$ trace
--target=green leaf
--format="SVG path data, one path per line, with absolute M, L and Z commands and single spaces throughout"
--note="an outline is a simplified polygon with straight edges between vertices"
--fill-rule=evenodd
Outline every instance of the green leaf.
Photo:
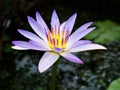
M 90 33 L 85 37 L 85 39 L 89 39 L 95 42 L 100 43 L 106 43 L 113 42 L 119 40 L 120 40 L 120 25 L 117 24 L 109 20 L 105 20 L 107 21 L 103 21 L 95 22 L 94 24 L 96 27 L 96 29 Z
M 120 78 L 118 78 L 118 79 L 113 81 L 109 86 L 107 90 L 120 90 Z

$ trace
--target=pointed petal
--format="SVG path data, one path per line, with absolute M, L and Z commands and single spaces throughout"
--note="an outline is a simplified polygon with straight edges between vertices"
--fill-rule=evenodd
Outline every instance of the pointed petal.
M 47 45 L 49 44 L 43 44 L 39 42 L 40 43 L 30 40 L 29 39 L 29 43 L 30 43 L 36 46 L 44 48 L 48 50 L 51 50 L 49 46 Z
M 69 48 L 73 48 L 81 45 L 92 43 L 92 41 L 88 40 L 81 40 L 76 42 Z
M 79 27 L 76 31 L 78 30 L 80 32 L 86 29 L 91 25 L 93 24 L 93 22 L 90 22 L 86 23 Z
M 38 11 L 37 13 L 36 11 L 36 17 L 37 21 L 42 27 L 44 29 L 48 30 L 48 26 L 46 24 L 44 20 Z
M 69 48 L 69 52 L 77 52 L 89 50 L 104 49 L 107 49 L 103 46 L 98 44 L 96 44 L 90 43 L 92 44 L 87 44 L 74 47 L 70 49 Z
M 58 59 L 60 55 L 56 53 L 48 52 L 46 52 L 42 57 L 40 61 L 39 60 L 38 69 L 41 74 L 43 72 L 53 65 Z
M 16 46 L 23 48 L 31 49 L 34 50 L 47 51 L 48 49 L 43 47 L 43 46 L 40 45 L 38 46 L 28 42 L 22 41 L 13 41 L 12 43 Z
M 41 37 L 39 37 L 33 33 L 25 30 L 19 29 L 18 28 L 18 32 L 29 39 L 34 40 L 32 41 L 41 42 L 39 41 L 45 42 L 41 39 L 39 38 Z
M 29 39 L 36 42 L 40 45 L 46 48 L 49 48 L 48 44 L 43 40 L 33 33 L 31 33 L 31 32 L 19 29 L 18 28 L 18 32 Z
M 36 22 L 32 17 L 28 16 L 28 21 L 30 25 L 33 29 L 43 40 L 47 41 L 45 33 L 45 29 L 43 29 L 41 25 Z
M 66 23 L 66 21 L 64 22 L 60 25 L 60 31 L 63 31 L 64 27 L 64 26 Z
M 28 48 L 24 48 L 17 46 L 13 46 L 10 48 L 18 50 L 30 50 Z
M 83 64 L 83 62 L 76 56 L 68 52 L 63 52 L 65 53 L 60 53 L 60 55 L 64 57 L 66 59 L 72 62 L 80 64 Z
M 83 33 L 82 31 L 80 35 L 78 34 L 79 35 L 77 39 L 78 40 L 82 38 L 89 33 L 95 29 L 95 27 L 91 27 L 93 28 L 89 28 L 83 31 Z M 74 37 L 73 36 L 73 38 L 74 38 Z
M 64 26 L 66 22 L 67 21 L 63 22 L 60 26 L 60 35 L 62 38 L 62 34 L 64 30 Z
M 57 29 L 60 24 L 60 22 L 57 14 L 55 10 L 54 10 L 52 14 L 51 21 L 51 25 L 53 29 L 56 25 L 56 27 Z
M 89 22 L 79 27 L 74 33 L 70 35 L 70 38 L 74 38 L 75 37 L 83 31 L 87 29 L 93 22 Z
M 67 44 L 68 46 L 68 48 L 77 41 L 79 40 L 89 33 L 96 28 L 94 27 L 90 28 L 89 28 L 81 32 L 82 33 L 77 33 L 76 36 L 72 37 L 70 36 Z
M 77 16 L 76 12 L 75 14 L 74 14 L 67 20 L 65 25 L 64 26 L 65 29 L 69 31 L 70 34 L 72 30 Z

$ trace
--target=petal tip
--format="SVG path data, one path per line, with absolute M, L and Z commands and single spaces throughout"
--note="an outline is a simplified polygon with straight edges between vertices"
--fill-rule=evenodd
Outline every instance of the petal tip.
M 105 46 L 97 44 L 99 45 L 99 48 L 98 49 L 108 50 L 107 49 Z
M 85 63 L 81 61 L 77 64 L 83 64 Z
M 93 24 L 95 22 L 91 21 L 87 23 L 88 25 L 89 26 Z
M 77 16 L 77 13 L 73 14 L 76 16 Z
M 102 45 L 97 44 L 95 45 L 99 45 L 98 49 L 107 50 L 107 48 Z
M 36 15 L 39 14 L 38 10 L 37 12 L 36 10 Z
M 77 13 L 74 13 L 72 16 L 72 18 L 76 19 L 77 15 Z
M 79 64 L 83 64 L 85 63 L 81 60 L 80 60 L 75 63 Z
M 107 50 L 107 48 L 103 46 L 103 49 L 106 50 Z
M 15 49 L 15 46 L 11 46 L 12 49 Z
M 53 13 L 56 13 L 56 10 L 54 8 Z
M 16 41 L 13 41 L 10 43 L 15 44 Z
M 17 50 L 22 50 L 22 48 L 18 46 L 11 46 L 12 49 Z
M 41 74 L 42 73 L 47 70 L 43 69 L 39 64 L 38 66 L 38 70 Z
M 43 73 L 45 71 L 38 69 L 40 73 Z
M 21 33 L 21 31 L 24 31 L 20 29 L 17 29 L 18 32 Z
M 28 21 L 31 21 L 32 19 L 32 17 L 28 16 L 27 17 Z
M 57 15 L 56 9 L 55 11 L 54 9 L 52 15 L 55 16 L 53 15 Z
M 18 46 L 13 46 L 10 48 L 17 50 L 29 50 L 27 48 L 23 48 Z
M 36 18 L 40 16 L 40 14 L 37 10 L 36 13 Z
M 31 16 L 27 16 L 28 20 L 30 17 Z
M 88 23 L 92 24 L 95 22 L 91 21 Z
M 93 31 L 96 27 L 92 27 Z

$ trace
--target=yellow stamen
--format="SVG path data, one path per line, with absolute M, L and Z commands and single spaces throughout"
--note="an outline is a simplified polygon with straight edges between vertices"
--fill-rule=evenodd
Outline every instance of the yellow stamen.
M 46 35 L 47 37 L 48 43 L 51 49 L 54 50 L 54 47 L 60 48 L 61 49 L 62 47 L 63 51 L 66 47 L 67 41 L 68 43 L 69 35 L 69 31 L 67 31 L 64 29 L 61 33 L 60 31 L 60 27 L 56 28 L 56 26 L 50 30 L 52 31 L 50 33 L 49 29 L 46 34 L 48 35 Z

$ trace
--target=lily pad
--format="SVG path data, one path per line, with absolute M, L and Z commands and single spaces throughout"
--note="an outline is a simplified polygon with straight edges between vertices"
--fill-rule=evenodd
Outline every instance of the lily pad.
M 107 90 L 120 90 L 120 78 L 118 78 L 118 79 L 113 81 L 109 86 Z
M 120 40 L 120 25 L 117 24 L 109 20 L 105 20 L 107 21 L 99 21 L 94 23 L 94 24 L 96 27 L 96 29 L 90 33 L 85 37 L 85 39 L 89 39 L 92 40 L 97 43 L 105 43 L 112 42 Z

